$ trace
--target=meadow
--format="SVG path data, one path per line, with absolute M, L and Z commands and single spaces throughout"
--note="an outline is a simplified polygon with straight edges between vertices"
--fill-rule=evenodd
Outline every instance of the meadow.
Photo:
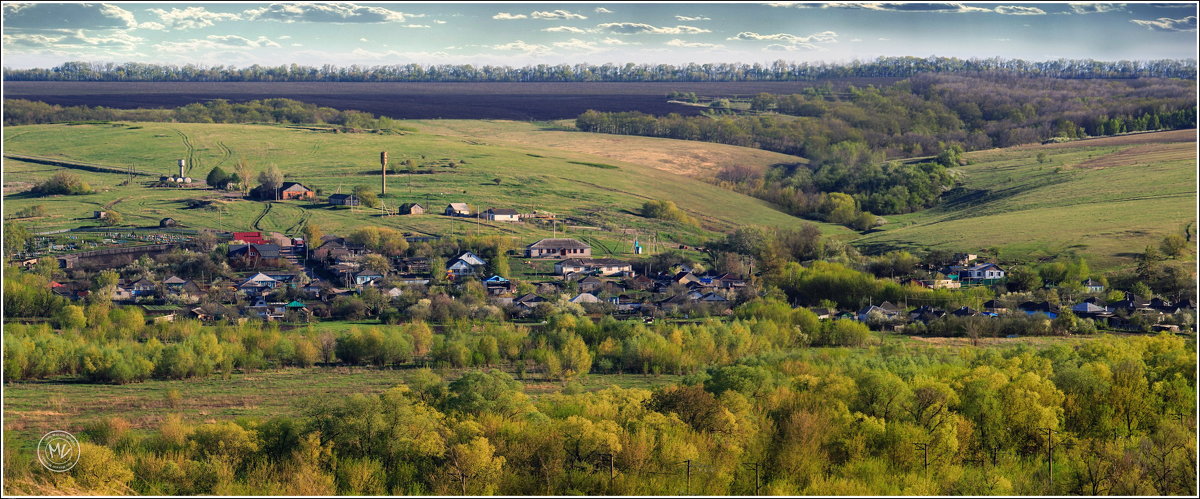
M 412 159 L 419 173 L 388 174 L 388 194 L 380 199 L 392 209 L 405 202 L 418 202 L 433 212 L 427 215 L 382 217 L 378 210 L 337 208 L 315 201 L 255 202 L 201 188 L 159 188 L 146 186 L 151 177 L 136 177 L 127 186 L 128 175 L 75 169 L 98 193 L 88 195 L 33 197 L 23 191 L 63 168 L 6 157 L 4 166 L 6 212 L 41 203 L 53 215 L 25 221 L 35 232 L 98 225 L 99 221 L 89 219 L 94 210 L 109 209 L 121 212 L 130 226 L 156 226 L 161 218 L 170 216 L 187 227 L 296 233 L 306 221 L 314 221 L 329 234 L 368 224 L 395 228 L 415 234 L 442 235 L 502 234 L 530 240 L 556 233 L 595 239 L 603 247 L 598 254 L 618 254 L 631 251 L 632 239 L 651 240 L 657 234 L 661 250 L 669 243 L 699 244 L 714 234 L 747 224 L 792 228 L 801 221 L 762 202 L 662 168 L 658 162 L 628 154 L 621 159 L 575 151 L 530 140 L 495 140 L 485 132 L 470 136 L 448 124 L 412 123 L 416 131 L 397 134 L 342 134 L 306 127 L 164 123 L 64 124 L 6 127 L 5 154 L 90 163 L 167 175 L 175 172 L 177 158 L 189 159 L 188 175 L 202 179 L 213 166 L 232 172 L 235 163 L 242 159 L 258 172 L 273 164 L 285 173 L 285 181 L 298 181 L 326 196 L 364 186 L 379 192 L 379 151 L 388 151 L 392 166 Z M 523 213 L 548 212 L 568 221 L 555 229 L 530 223 L 495 223 L 473 218 L 454 218 L 437 215 L 450 202 L 468 202 L 475 211 L 509 206 Z M 671 200 L 701 222 L 701 229 L 641 217 L 640 206 L 648 200 Z M 763 163 L 777 159 L 750 149 L 669 140 L 705 156 L 714 164 L 733 156 Z M 640 137 L 630 137 L 629 151 L 648 150 L 656 145 Z M 212 208 L 188 208 L 187 200 L 215 200 Z M 822 228 L 832 234 L 850 234 L 846 229 L 826 224 Z M 517 127 L 503 122 L 498 127 Z
M 937 207 L 908 214 L 885 217 L 888 223 L 852 242 L 865 249 L 933 249 L 992 248 L 1005 261 L 1030 261 L 1074 254 L 1086 256 L 1095 269 L 1128 268 L 1147 245 L 1156 245 L 1164 236 L 1195 223 L 1196 181 L 1195 130 L 1182 130 L 980 151 L 965 154 L 970 164 L 956 169 L 963 185 L 947 193 Z

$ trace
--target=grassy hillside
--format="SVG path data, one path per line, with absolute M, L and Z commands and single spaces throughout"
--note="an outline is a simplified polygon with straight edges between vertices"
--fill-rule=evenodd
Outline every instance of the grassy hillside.
M 388 151 L 392 164 L 411 159 L 435 173 L 389 175 L 387 206 L 416 201 L 439 211 L 449 202 L 469 202 L 475 210 L 507 206 L 523 212 L 547 211 L 571 218 L 573 224 L 611 229 L 582 233 L 618 254 L 627 250 L 632 236 L 617 235 L 623 227 L 661 236 L 660 240 L 695 244 L 717 232 L 748 224 L 793 227 L 799 220 L 775 210 L 763 202 L 680 175 L 635 163 L 525 143 L 519 144 L 492 140 L 486 132 L 468 136 L 444 133 L 422 121 L 418 131 L 400 135 L 348 134 L 285 126 L 152 123 L 18 126 L 5 128 L 4 153 L 91 163 L 121 168 L 134 168 L 164 175 L 174 172 L 177 158 L 189 158 L 189 175 L 202 179 L 214 165 L 231 172 L 235 161 L 242 158 L 259 171 L 274 163 L 290 180 L 302 182 L 326 196 L 364 184 L 378 192 L 379 151 Z M 144 184 L 150 177 L 137 177 L 131 185 L 121 185 L 127 175 L 73 169 L 100 192 L 92 195 L 31 198 L 24 190 L 64 168 L 4 158 L 6 214 L 37 203 L 45 206 L 52 216 L 29 221 L 34 230 L 50 230 L 97 224 L 85 219 L 102 206 L 120 211 L 133 226 L 154 225 L 161 217 L 172 216 L 186 226 L 241 230 L 295 231 L 309 218 L 331 233 L 366 224 L 378 224 L 424 234 L 512 234 L 526 240 L 549 235 L 549 229 L 530 224 L 495 224 L 476 219 L 451 218 L 438 215 L 381 217 L 378 211 L 335 208 L 319 203 L 294 201 L 265 203 L 226 198 L 225 209 L 186 208 L 186 200 L 217 198 L 220 194 L 206 189 L 151 188 Z M 636 213 L 643 202 L 653 199 L 670 199 L 702 222 L 703 230 L 643 218 Z M 828 232 L 846 234 L 845 228 L 823 225 Z
M 854 241 L 856 245 L 878 249 L 890 247 L 941 248 L 960 250 L 998 249 L 1006 259 L 1034 259 L 1074 253 L 1088 257 L 1094 268 L 1128 267 L 1147 244 L 1156 244 L 1166 234 L 1196 220 L 1197 176 L 1195 129 L 974 152 L 967 155 L 972 164 L 958 169 L 964 181 L 962 188 L 951 192 L 938 207 L 911 214 L 887 217 L 890 223 Z M 1044 164 L 1037 161 L 1039 153 L 1044 153 Z
M 540 124 L 527 122 L 488 120 L 424 120 L 406 123 L 434 133 L 465 137 L 486 137 L 490 142 L 555 149 L 563 151 L 600 156 L 613 161 L 627 162 L 698 178 L 712 178 L 723 167 L 736 164 L 762 170 L 771 165 L 779 163 L 805 163 L 804 158 L 758 149 L 706 142 L 573 131 L 573 119 Z

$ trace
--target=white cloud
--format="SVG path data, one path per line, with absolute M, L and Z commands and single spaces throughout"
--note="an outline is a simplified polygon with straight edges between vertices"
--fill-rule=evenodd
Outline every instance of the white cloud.
M 368 42 L 368 39 L 364 38 L 360 38 L 359 41 L 362 42 Z
M 406 22 L 409 17 L 423 17 L 424 15 L 410 14 L 374 6 L 362 6 L 351 3 L 276 3 L 257 9 L 250 9 L 243 12 L 248 20 L 273 20 L 287 23 L 298 22 L 365 23 Z
M 428 25 L 418 24 L 406 24 L 408 25 L 403 25 L 403 27 L 408 28 L 416 28 L 421 29 L 426 28 L 430 28 L 432 27 Z
M 676 15 L 675 20 L 688 22 L 693 21 L 707 21 L 711 20 L 711 18 L 700 16 L 689 17 L 689 16 Z
M 290 46 L 295 47 L 301 47 L 304 46 L 300 43 L 291 43 Z
M 883 11 L 916 12 L 957 13 L 980 12 L 994 12 L 990 9 L 957 3 L 824 3 L 821 8 L 837 8 L 860 9 Z
M 525 19 L 529 16 L 522 14 L 513 14 L 505 12 L 500 12 L 491 17 L 492 19 L 503 20 L 510 20 Z
M 1046 15 L 1045 11 L 1037 7 L 1017 6 L 998 6 L 994 8 L 994 13 L 1008 15 Z
M 832 31 L 826 31 L 805 36 L 800 36 L 784 33 L 779 33 L 766 35 L 753 32 L 741 32 L 734 36 L 726 39 L 728 40 L 764 40 L 782 42 L 788 44 L 823 43 L 833 43 L 837 41 L 837 33 Z
M 559 19 L 567 20 L 574 19 L 587 19 L 586 16 L 559 9 L 560 10 L 548 11 L 535 11 L 530 14 L 533 19 L 550 19 L 548 20 Z
M 446 21 L 442 20 L 435 20 L 434 23 L 439 24 L 446 24 Z
M 591 53 L 606 50 L 599 47 L 596 42 L 590 42 L 574 38 L 564 42 L 554 42 L 552 45 L 558 48 L 569 50 L 587 52 Z
M 1181 19 L 1174 19 L 1163 17 L 1156 20 L 1142 20 L 1134 19 L 1129 22 L 1157 31 L 1188 32 L 1193 32 L 1197 31 L 1197 16 L 1189 16 Z
M 279 36 L 278 39 L 283 40 L 288 40 L 292 38 L 292 36 L 290 35 L 281 35 L 283 36 Z
M 54 49 L 84 49 L 93 48 L 109 50 L 126 51 L 133 50 L 136 45 L 145 39 L 135 36 L 123 31 L 119 31 L 104 35 L 89 35 L 84 29 L 74 30 L 62 30 L 53 34 L 38 34 L 16 33 L 3 35 L 3 45 L 13 47 Z
M 689 42 L 679 39 L 673 39 L 665 43 L 665 45 L 683 48 L 723 48 L 725 45 L 699 42 Z
M 673 27 L 658 27 L 642 23 L 620 22 L 618 23 L 604 23 L 597 25 L 598 29 L 615 34 L 635 34 L 639 33 L 666 34 L 676 35 L 681 34 L 690 34 L 707 33 L 712 31 L 705 29 L 696 27 L 680 25 Z
M 209 11 L 203 7 L 188 7 L 183 9 L 173 8 L 169 11 L 157 8 L 146 9 L 147 11 L 157 16 L 162 23 L 171 29 L 181 30 L 202 28 L 212 26 L 217 22 L 241 20 L 241 16 L 234 13 L 223 13 Z
M 237 35 L 210 35 L 203 39 L 196 39 L 174 42 L 169 41 L 157 44 L 154 48 L 162 52 L 183 54 L 207 51 L 215 51 L 244 50 L 257 48 L 270 47 L 277 48 L 281 45 L 263 36 L 253 40 Z
M 603 7 L 598 7 L 594 9 L 594 12 L 599 13 L 605 14 L 609 14 L 613 13 L 613 11 L 605 8 Z
M 811 44 L 797 44 L 793 45 L 777 44 L 769 44 L 762 49 L 765 51 L 785 51 L 790 52 L 802 50 L 819 50 L 818 46 Z
M 569 26 L 558 26 L 556 27 L 545 28 L 540 31 L 551 32 L 557 32 L 580 33 L 584 33 L 588 31 L 580 28 Z
M 1076 14 L 1086 14 L 1103 13 L 1124 11 L 1126 4 L 1122 3 L 1112 3 L 1108 4 L 1096 3 L 1070 3 L 1071 10 Z
M 631 43 L 615 38 L 608 37 L 601 40 L 601 43 L 608 45 L 631 45 Z
M 550 48 L 545 45 L 527 43 L 521 40 L 516 40 L 516 41 L 503 44 L 493 45 L 490 47 L 497 50 L 514 51 L 523 52 L 527 54 L 543 54 L 550 53 Z
M 142 29 L 160 31 L 167 29 L 165 25 L 155 22 L 144 22 L 139 24 L 137 28 Z
M 110 4 L 64 3 L 5 3 L 2 7 L 5 29 L 52 29 L 67 30 L 86 29 L 90 30 L 111 29 L 133 29 L 139 25 L 132 13 L 118 6 Z

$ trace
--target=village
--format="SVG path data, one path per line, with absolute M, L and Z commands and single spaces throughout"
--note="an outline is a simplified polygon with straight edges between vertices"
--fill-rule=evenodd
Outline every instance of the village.
M 22 252 L 13 263 L 30 270 L 50 273 L 53 293 L 76 302 L 104 301 L 137 307 L 148 322 L 168 322 L 186 318 L 206 322 L 260 320 L 294 326 L 326 320 L 362 320 L 374 317 L 388 324 L 416 318 L 441 321 L 464 317 L 536 323 L 560 311 L 644 321 L 730 316 L 737 306 L 762 295 L 757 276 L 712 268 L 674 251 L 650 257 L 636 240 L 629 252 L 639 260 L 594 257 L 590 244 L 571 237 L 542 238 L 517 249 L 504 249 L 399 232 L 378 226 L 347 235 L 322 235 L 310 241 L 302 234 L 253 231 L 181 231 L 173 219 L 165 218 L 156 229 L 104 233 L 104 249 L 80 252 L 77 244 L 42 244 L 43 252 Z M 851 319 L 880 330 L 922 332 L 932 323 L 947 318 L 1043 317 L 1052 321 L 1065 311 L 1114 331 L 1180 331 L 1195 311 L 1189 299 L 1176 302 L 1124 292 L 1117 297 L 1101 282 L 1089 278 L 1078 284 L 1083 293 L 1073 302 L 1014 299 L 1015 293 L 1000 293 L 979 305 L 945 309 L 935 305 L 885 301 L 856 304 L 831 303 L 811 309 L 820 320 Z M 894 277 L 902 286 L 934 290 L 1003 285 L 1007 272 L 997 263 L 981 261 L 976 254 L 959 253 L 949 265 L 921 264 L 906 276 Z M 496 222 L 522 223 L 522 215 L 515 209 L 490 207 L 476 213 L 469 204 L 454 202 L 435 212 L 416 202 L 399 206 L 399 214 L 418 216 L 473 217 Z M 273 190 L 261 186 L 250 191 L 252 197 L 268 201 L 316 200 L 316 193 L 299 182 L 284 182 Z M 359 206 L 357 194 L 333 194 L 324 200 L 331 205 Z M 404 239 L 385 248 L 379 230 L 386 239 Z M 511 272 L 513 261 L 525 272 Z

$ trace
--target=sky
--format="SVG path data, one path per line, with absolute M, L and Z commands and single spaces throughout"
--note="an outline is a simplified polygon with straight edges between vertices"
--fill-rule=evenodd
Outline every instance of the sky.
M 2 62 L 8 68 L 48 67 L 71 61 L 124 63 L 128 62 L 238 66 L 291 64 L 314 65 L 468 64 L 487 65 L 642 63 L 698 63 L 845 62 L 891 56 L 980 58 L 1138 60 L 1197 58 L 1197 6 L 1193 3 L 1015 3 L 1009 2 L 903 3 L 777 2 L 747 3 L 546 2 L 410 3 L 398 2 L 318 3 L 116 2 L 110 3 L 4 2 Z

